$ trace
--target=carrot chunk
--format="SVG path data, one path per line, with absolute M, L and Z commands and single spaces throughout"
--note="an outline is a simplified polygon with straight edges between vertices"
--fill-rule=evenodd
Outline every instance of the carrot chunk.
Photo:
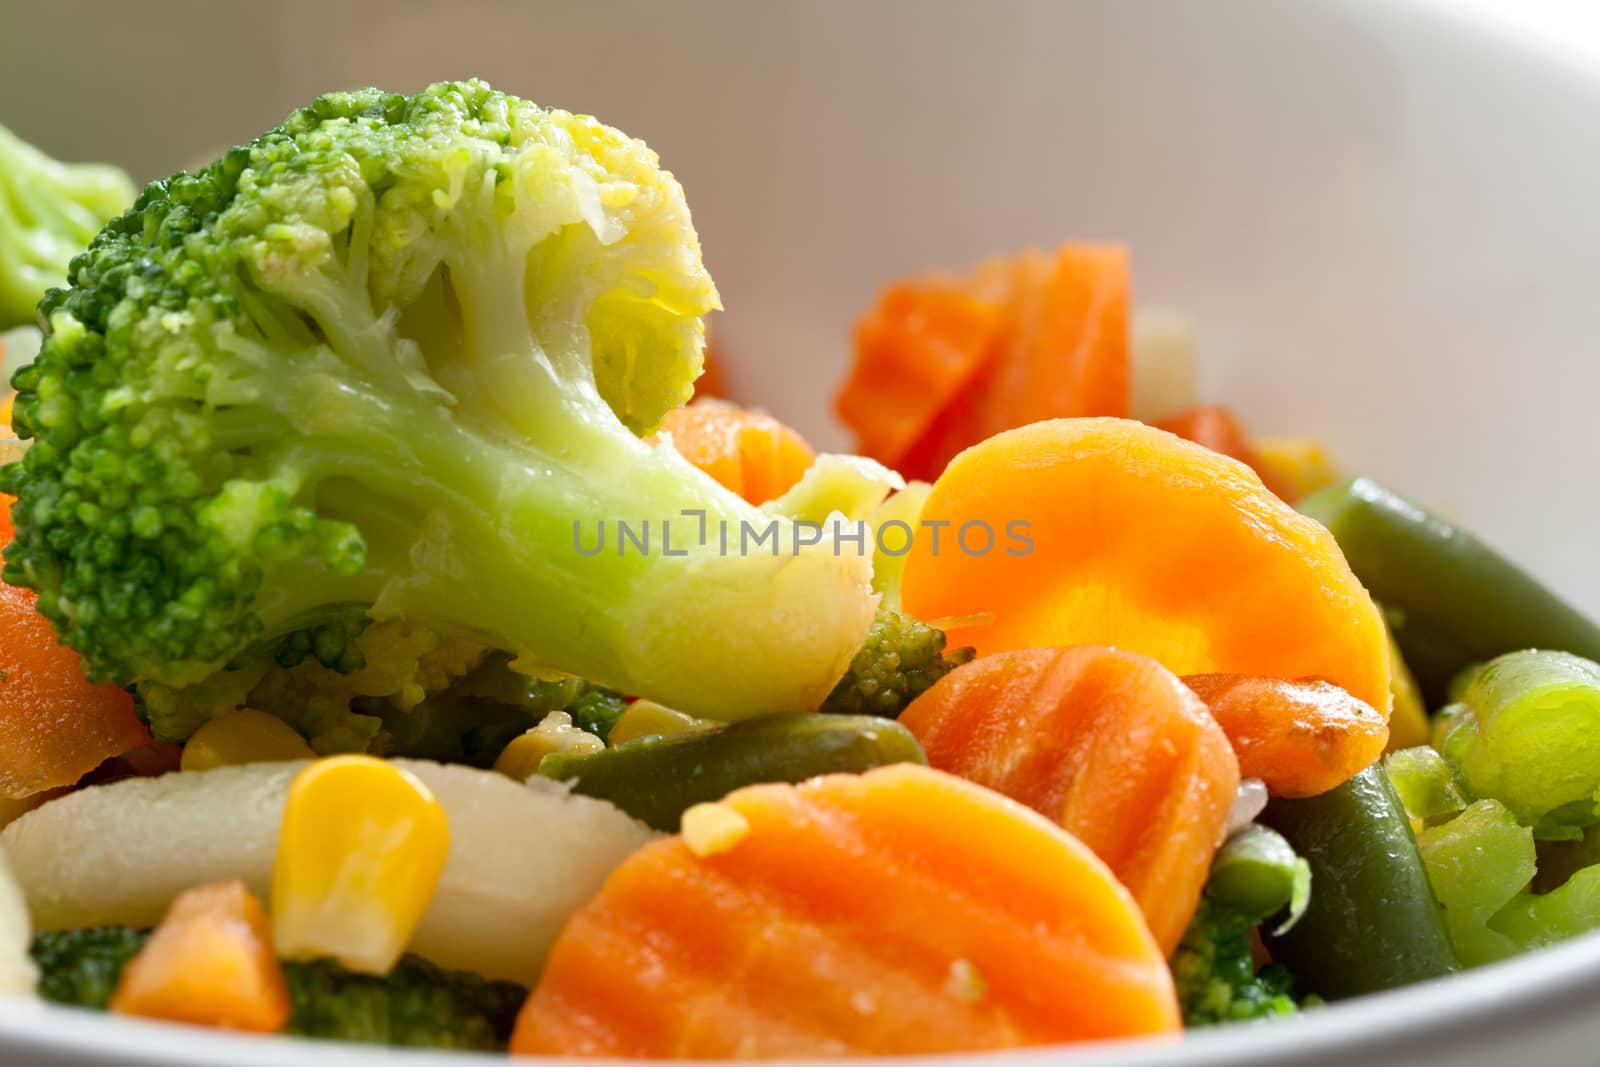
M 1267 677 L 1327 679 L 1388 717 L 1390 655 L 1383 620 L 1328 531 L 1274 497 L 1248 468 L 1227 457 L 1140 423 L 1112 418 L 1044 421 L 994 437 L 961 454 L 938 480 L 920 516 L 922 524 L 943 523 L 941 538 L 918 536 L 905 559 L 902 604 L 916 618 L 966 620 L 947 631 L 951 647 L 974 646 L 980 655 L 1011 649 L 1098 644 L 1144 653 L 1179 674 L 1227 672 Z
M 1262 779 L 1271 794 L 1289 797 L 1309 797 L 1331 790 L 1371 764 L 1383 754 L 1389 735 L 1389 727 L 1375 709 L 1334 685 L 1314 679 L 1291 680 L 1224 674 L 1192 675 L 1183 680 L 1204 701 L 1233 745 L 1243 776 Z
M 0 798 L 16 799 L 74 783 L 105 760 L 150 743 L 150 734 L 137 718 L 131 697 L 117 685 L 88 683 L 76 652 L 58 643 L 48 621 L 35 610 L 36 593 L 0 582 Z M 11 540 L 10 499 L 0 496 L 0 550 Z
M 799 434 L 771 416 L 719 403 L 699 403 L 671 411 L 664 417 L 659 431 L 668 435 L 681 455 L 725 487 L 758 505 L 778 497 L 798 482 L 815 458 L 812 449 Z
M 1164 953 L 1171 954 L 1193 915 L 1239 784 L 1240 768 L 1224 734 L 1201 701 L 1159 663 L 1137 654 L 1091 646 L 1021 650 L 983 657 L 956 669 L 911 704 L 899 718 L 925 748 L 930 765 L 1003 793 L 1054 820 L 1090 847 L 1133 894 Z
M 291 1006 L 282 971 L 273 949 L 268 919 L 261 905 L 238 880 L 190 889 L 178 897 L 138 954 L 125 967 L 108 1006 L 113 1012 L 169 1021 L 263 1033 L 279 1031 L 290 1016 Z
M 967 782 L 921 766 L 902 764 L 867 772 L 742 789 L 685 823 L 690 834 L 650 844 L 615 871 L 597 896 L 568 922 L 520 1016 L 510 1045 L 514 1053 L 639 1058 L 764 1058 L 961 1052 L 1177 1031 L 1179 1022 L 1170 974 L 1132 899 L 1088 848 L 1032 812 Z
M 859 450 L 913 478 L 933 480 L 962 449 L 1004 430 L 1047 418 L 1127 414 L 1129 385 L 1129 310 L 1131 283 L 1127 253 L 1122 246 L 1068 243 L 1049 254 L 1036 250 L 980 263 L 966 280 L 913 280 L 890 287 L 856 329 L 856 363 L 836 403 L 840 417 L 858 433 Z
M 997 304 L 969 295 L 958 282 L 934 280 L 901 282 L 886 289 L 875 306 L 858 322 L 855 332 L 856 361 L 836 400 L 836 412 L 857 434 L 859 451 L 892 467 L 897 466 L 937 417 L 969 387 L 986 363 L 1002 311 Z

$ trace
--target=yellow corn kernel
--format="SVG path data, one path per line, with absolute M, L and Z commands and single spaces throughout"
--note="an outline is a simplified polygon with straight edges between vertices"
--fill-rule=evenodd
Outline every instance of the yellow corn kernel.
M 606 742 L 613 745 L 647 736 L 675 734 L 704 727 L 706 723 L 694 717 L 649 700 L 639 699 L 629 705 L 614 723 Z
M 242 709 L 209 721 L 200 727 L 184 746 L 180 760 L 180 770 L 190 771 L 257 762 L 273 762 L 315 758 L 315 753 L 297 732 L 277 717 L 255 709 Z
M 540 763 L 546 755 L 556 752 L 590 753 L 602 750 L 606 746 L 598 737 L 573 725 L 570 715 L 563 712 L 552 712 L 536 727 L 515 738 L 502 752 L 494 765 L 495 771 L 520 781 L 525 781 L 537 773 Z
M 745 816 L 733 807 L 717 802 L 692 804 L 683 814 L 681 820 L 681 832 L 685 845 L 697 856 L 704 857 L 724 852 L 734 847 L 749 833 L 750 825 Z
M 1253 442 L 1259 460 L 1269 473 L 1277 478 L 1290 494 L 1288 500 L 1292 502 L 1339 481 L 1342 475 L 1331 455 L 1321 443 L 1310 439 L 1278 437 L 1260 437 Z
M 398 766 L 369 756 L 340 756 L 318 761 L 299 773 L 289 787 L 279 836 L 272 882 L 273 935 L 280 955 L 291 960 L 331 957 L 355 972 L 379 975 L 388 973 L 404 950 L 435 892 L 448 852 L 450 834 L 444 808 L 422 782 Z

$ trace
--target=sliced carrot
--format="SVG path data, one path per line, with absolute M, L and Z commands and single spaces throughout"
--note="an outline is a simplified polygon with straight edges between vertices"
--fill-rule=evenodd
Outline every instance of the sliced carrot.
M 678 453 L 726 487 L 756 505 L 777 498 L 797 483 L 814 460 L 814 452 L 799 434 L 769 415 L 715 402 L 694 404 L 669 412 L 663 419 L 659 432 L 669 434 Z
M 729 399 L 729 393 L 719 349 L 713 341 L 708 339 L 704 350 L 702 371 L 694 386 L 694 399 Z
M 1289 797 L 1309 797 L 1331 790 L 1370 765 L 1384 753 L 1390 730 L 1379 712 L 1333 684 L 1313 679 L 1292 680 L 1224 674 L 1186 676 L 1185 683 L 1203 700 L 1233 745 L 1242 775 L 1262 779 L 1271 794 Z
M 35 611 L 36 593 L 0 582 L 0 798 L 23 798 L 55 787 L 72 785 L 105 760 L 151 742 L 149 733 L 137 718 L 130 695 L 113 684 L 92 685 L 85 679 L 78 654 L 58 643 L 47 620 Z M 0 549 L 11 540 L 9 499 L 0 497 Z
M 967 618 L 947 631 L 951 647 L 974 646 L 980 655 L 1010 649 L 1099 644 L 1144 653 L 1179 674 L 1226 672 L 1269 677 L 1327 679 L 1378 710 L 1386 721 L 1389 707 L 1388 644 L 1382 619 L 1327 530 L 1279 501 L 1243 464 L 1162 431 L 1129 420 L 1083 419 L 1042 422 L 997 436 L 961 454 L 935 485 L 921 515 L 922 526 L 944 522 L 940 539 L 919 535 L 907 556 L 902 588 L 904 609 L 922 619 Z
M 1200 700 L 1174 674 L 1142 655 L 1085 645 L 1077 648 L 1019 650 L 980 658 L 951 672 L 905 709 L 899 720 L 922 743 L 931 765 L 1007 795 L 1054 820 L 1090 847 L 1132 893 L 1165 954 L 1175 949 L 1196 908 L 1239 784 L 1240 769 L 1225 734 Z
M 1255 471 L 1266 487 L 1281 499 L 1291 501 L 1296 498 L 1294 489 L 1263 461 L 1235 415 L 1224 405 L 1201 405 L 1159 422 L 1157 427 L 1240 461 Z
M 685 834 L 649 845 L 625 862 L 565 927 L 517 1023 L 512 1053 L 635 1058 L 764 1058 L 962 1052 L 1176 1031 L 1179 1024 L 1170 974 L 1132 899 L 1086 847 L 1039 816 L 991 792 L 926 767 L 904 764 L 868 772 L 746 788 L 685 815 Z
M 234 881 L 190 889 L 177 897 L 142 949 L 124 968 L 108 1007 L 114 1012 L 155 1019 L 262 1033 L 276 1032 L 288 1021 L 291 1006 L 282 970 L 272 946 L 269 922 L 263 908 L 240 881 Z
M 859 451 L 888 465 L 897 467 L 912 444 L 925 434 L 932 422 L 976 379 L 989 355 L 1002 310 L 998 302 L 972 296 L 957 280 L 932 280 L 903 282 L 886 288 L 876 305 L 856 324 L 855 335 L 856 358 L 851 373 L 836 398 L 836 412 L 857 434 Z
M 858 434 L 860 450 L 911 477 L 931 480 L 963 449 L 1000 431 L 1047 418 L 1127 414 L 1130 280 L 1127 252 L 1120 246 L 1066 243 L 1050 255 L 1037 250 L 981 262 L 966 280 L 913 280 L 890 287 L 856 328 L 856 364 L 837 401 L 839 414 Z
M 1048 418 L 1126 415 L 1129 389 L 1129 310 L 1131 283 L 1126 249 L 1116 246 L 1067 243 L 1050 256 L 1032 249 L 1009 260 L 994 260 L 978 265 L 968 285 L 983 298 L 1002 302 L 1005 310 L 992 354 L 970 387 L 934 418 L 927 432 L 909 448 L 900 468 L 908 477 L 933 479 L 965 448 L 1005 430 Z

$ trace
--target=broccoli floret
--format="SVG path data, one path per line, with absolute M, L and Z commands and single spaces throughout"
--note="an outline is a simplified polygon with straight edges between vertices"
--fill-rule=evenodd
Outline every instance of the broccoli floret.
M 1251 1020 L 1296 1013 L 1302 1006 L 1293 995 L 1294 979 L 1288 970 L 1275 962 L 1256 969 L 1251 936 L 1252 918 L 1205 896 L 1170 961 L 1185 1025 L 1190 1027 Z
M 967 648 L 947 651 L 945 633 L 897 611 L 882 609 L 875 616 L 866 639 L 853 656 L 849 668 L 826 699 L 821 710 L 829 713 L 894 717 L 953 668 L 972 659 L 974 650 Z
M 293 1011 L 284 1032 L 303 1036 L 397 1046 L 503 1051 L 528 990 L 513 982 L 488 980 L 469 972 L 444 970 L 418 957 L 405 956 L 386 977 L 353 974 L 334 961 L 284 962 L 283 969 Z M 34 938 L 30 953 L 40 972 L 40 997 L 62 1005 L 105 1010 L 124 967 L 145 944 L 149 933 L 121 926 L 39 933 Z
M 719 305 L 681 189 L 647 147 L 590 118 L 540 108 L 476 82 L 437 84 L 412 97 L 369 90 L 329 94 L 201 171 L 155 182 L 72 263 L 70 284 L 41 303 L 49 330 L 37 360 L 17 373 L 16 429 L 35 444 L 0 472 L 0 489 L 18 497 L 4 579 L 39 591 L 39 607 L 97 680 L 188 687 L 258 649 L 352 609 L 470 639 L 531 663 L 712 718 L 816 708 L 848 665 L 873 616 L 869 558 L 751 506 L 642 433 L 687 398 L 702 364 L 703 314 Z M 649 552 L 617 544 L 617 521 L 656 523 Z M 605 551 L 592 552 L 598 523 L 614 530 Z
M 0 125 L 0 330 L 35 321 L 37 306 L 48 289 L 66 286 L 70 261 L 84 249 L 107 222 L 124 211 L 134 201 L 135 189 L 127 175 L 116 167 L 98 164 L 66 164 L 51 158 Z
M 399 619 L 369 624 L 364 619 L 329 622 L 311 630 L 297 632 L 190 686 L 172 687 L 149 679 L 136 685 L 140 709 L 158 740 L 183 742 L 206 721 L 246 706 L 276 715 L 300 732 L 318 753 L 374 751 L 385 748 L 379 737 L 389 713 L 404 714 L 443 692 L 484 663 L 490 651 L 484 646 Z
M 479 667 L 413 708 L 389 707 L 381 712 L 383 728 L 372 749 L 382 754 L 464 763 L 488 769 L 513 739 L 540 724 L 549 713 L 564 710 L 587 723 L 597 723 L 615 706 L 612 722 L 626 704 L 619 695 L 571 677 L 542 678 L 527 676 L 514 669 L 509 654 L 492 653 Z
M 305 1036 L 397 1046 L 491 1051 L 505 1049 L 518 1013 L 527 995 L 527 988 L 508 981 L 490 981 L 472 973 L 444 970 L 418 957 L 404 957 L 386 977 L 353 974 L 329 959 L 283 965 L 293 1008 L 286 1032 Z
M 31 955 L 39 973 L 38 994 L 45 1000 L 66 1005 L 105 1010 L 124 967 L 142 948 L 149 934 L 145 932 L 118 926 L 37 933 L 31 944 Z
M 590 687 L 565 709 L 571 717 L 575 726 L 592 734 L 604 741 L 608 740 L 612 728 L 628 706 L 627 701 L 619 694 L 606 690 Z

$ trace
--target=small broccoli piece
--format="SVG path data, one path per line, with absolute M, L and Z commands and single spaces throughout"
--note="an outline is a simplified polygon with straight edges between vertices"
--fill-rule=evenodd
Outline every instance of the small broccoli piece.
M 0 490 L 17 497 L 3 578 L 39 591 L 38 605 L 95 680 L 179 690 L 350 608 L 514 653 L 519 660 L 721 720 L 818 707 L 868 630 L 874 606 L 868 557 L 750 505 L 693 467 L 669 445 L 640 438 L 689 396 L 703 362 L 704 314 L 720 305 L 681 188 L 645 145 L 589 118 L 541 108 L 474 81 L 437 84 L 411 97 L 368 89 L 328 94 L 199 172 L 155 182 L 72 263 L 69 290 L 53 290 L 40 306 L 48 331 L 37 359 L 16 374 L 15 430 L 34 445 L 0 470 Z M 588 551 L 597 524 L 654 522 L 650 551 Z M 328 710 L 313 728 L 342 741 L 351 734 Z M 660 524 L 673 522 L 670 552 Z
M 382 754 L 464 763 L 488 769 L 513 739 L 540 724 L 549 713 L 564 710 L 587 721 L 600 721 L 614 704 L 619 715 L 624 703 L 620 696 L 571 677 L 542 678 L 529 676 L 515 670 L 509 653 L 492 653 L 479 667 L 413 708 L 388 707 L 381 712 L 383 728 L 372 749 Z
M 343 618 L 292 634 L 187 687 L 172 687 L 149 679 L 136 686 L 140 708 L 158 740 L 183 742 L 206 721 L 246 706 L 278 716 L 302 734 L 319 754 L 384 750 L 380 734 L 390 713 L 405 713 L 441 693 L 482 665 L 490 651 L 484 646 L 399 619 L 370 624 L 363 618 Z
M 821 706 L 824 712 L 853 715 L 874 715 L 891 719 L 952 669 L 971 660 L 974 650 L 967 648 L 947 651 L 944 632 L 894 610 L 881 609 L 873 620 L 866 639 L 854 655 L 848 669 Z
M 142 948 L 148 934 L 125 927 L 101 927 L 85 929 L 41 932 L 34 936 L 30 953 L 39 972 L 38 994 L 45 1000 L 65 1005 L 104 1010 L 109 1002 L 124 967 Z
M 420 958 L 407 956 L 385 977 L 354 974 L 329 959 L 283 965 L 293 1008 L 286 1032 L 305 1036 L 393 1046 L 492 1051 L 506 1049 L 514 1022 L 528 992 L 523 986 L 507 981 L 490 981 L 472 973 L 444 970 Z
M 619 694 L 606 690 L 590 687 L 565 709 L 572 718 L 574 725 L 594 735 L 604 741 L 608 740 L 612 728 L 628 706 L 628 702 Z
M 469 972 L 446 970 L 415 956 L 404 956 L 386 977 L 355 974 L 329 959 L 282 964 L 293 1012 L 284 1032 L 302 1036 L 396 1046 L 493 1051 L 504 1049 L 527 990 L 514 982 L 488 980 Z M 149 934 L 122 926 L 38 933 L 31 946 L 31 955 L 40 972 L 39 994 L 46 1000 L 69 1006 L 105 1010 L 124 967 L 144 945 Z
M 66 286 L 70 260 L 84 250 L 106 223 L 134 202 L 135 190 L 127 175 L 116 167 L 98 164 L 66 164 L 51 158 L 0 125 L 0 329 L 36 321 L 36 307 L 47 290 Z
M 1251 937 L 1252 918 L 1205 896 L 1170 962 L 1185 1025 L 1192 1027 L 1294 1014 L 1302 1005 L 1293 996 L 1294 977 L 1282 965 L 1270 964 L 1256 970 Z

